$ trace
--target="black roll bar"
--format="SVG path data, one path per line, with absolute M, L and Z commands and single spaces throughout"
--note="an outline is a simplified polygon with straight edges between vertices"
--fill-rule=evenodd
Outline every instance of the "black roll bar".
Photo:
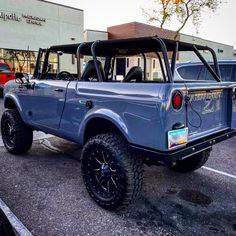
M 83 42 L 85 43 L 80 44 L 77 49 L 76 53 L 77 61 L 77 68 L 78 76 L 78 80 L 81 80 L 81 69 L 80 56 L 81 48 L 87 43 Z
M 162 39 L 156 36 L 151 38 L 153 39 L 152 40 L 157 42 L 160 45 L 162 53 L 163 53 L 163 57 L 166 68 L 167 75 L 168 77 L 168 81 L 165 82 L 173 83 L 173 78 L 168 59 L 167 50 L 166 46 Z M 99 71 L 98 61 L 96 55 L 96 46 L 99 44 L 100 40 L 97 40 L 92 44 L 91 51 L 93 58 L 97 73 L 100 82 L 104 81 L 103 80 L 102 75 L 100 69 Z
M 96 47 L 100 41 L 101 40 L 98 40 L 96 41 L 92 44 L 91 51 L 93 58 L 95 67 L 97 72 L 98 78 L 100 82 L 103 82 L 104 78 L 103 79 L 102 74 L 100 70 L 98 65 L 98 61 L 96 55 Z
M 162 39 L 157 36 L 155 37 L 152 38 L 152 39 L 158 42 L 161 48 L 162 54 L 163 52 L 163 57 L 166 68 L 167 75 L 168 79 L 169 80 L 165 82 L 173 83 L 173 76 L 171 71 L 169 62 L 168 58 L 167 49 L 165 44 Z
M 204 64 L 211 74 L 215 79 L 217 82 L 221 82 L 220 75 L 219 67 L 216 56 L 214 51 L 208 47 L 206 47 L 206 50 L 209 50 L 211 53 L 213 57 L 214 63 L 215 68 L 216 72 L 214 71 L 204 58 L 198 50 L 196 46 L 194 44 L 193 47 L 195 53 L 199 58 L 203 64 Z
M 161 69 L 163 77 L 165 82 L 167 81 L 166 78 L 165 71 L 163 66 L 162 59 L 159 53 L 157 51 L 156 53 L 157 57 L 158 57 Z
M 147 65 L 146 61 L 146 57 L 145 53 L 142 53 L 142 54 L 144 61 L 144 80 L 146 80 L 146 63 Z
M 179 42 L 176 42 L 175 49 L 174 49 L 172 57 L 171 66 L 172 75 L 174 75 L 175 69 L 177 59 L 179 44 Z
M 219 66 L 216 54 L 214 50 L 212 48 L 208 47 L 207 48 L 207 49 L 212 55 L 214 63 L 215 70 L 217 75 L 218 75 L 219 78 L 221 78 L 221 75 Z
M 36 67 L 35 68 L 33 77 L 36 78 L 38 78 L 39 73 L 39 69 L 41 58 L 42 58 L 43 50 L 42 48 L 39 48 L 38 54 L 37 58 L 35 66 L 36 64 Z

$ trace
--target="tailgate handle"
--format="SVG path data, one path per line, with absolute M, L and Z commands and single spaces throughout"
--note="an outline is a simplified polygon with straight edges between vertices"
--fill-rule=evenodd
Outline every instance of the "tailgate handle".
M 60 88 L 58 88 L 53 91 L 60 92 L 64 92 L 64 90 Z
M 185 128 L 185 124 L 179 122 L 175 124 L 174 124 L 172 128 L 173 130 L 177 130 Z

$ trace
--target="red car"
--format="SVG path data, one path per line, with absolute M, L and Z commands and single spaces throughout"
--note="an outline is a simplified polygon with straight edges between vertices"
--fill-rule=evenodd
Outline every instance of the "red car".
M 0 62 L 0 90 L 2 93 L 4 85 L 4 84 L 8 82 L 10 80 L 14 80 L 15 78 L 15 74 L 13 73 L 11 68 L 9 64 L 4 62 Z

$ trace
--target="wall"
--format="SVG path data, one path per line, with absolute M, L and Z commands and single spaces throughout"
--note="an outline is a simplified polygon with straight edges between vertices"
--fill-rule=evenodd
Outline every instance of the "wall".
M 22 0 L 18 1 L 14 0 L 0 0 L 0 39 L 0 48 L 7 48 L 27 50 L 28 49 L 37 51 L 39 47 L 49 47 L 50 45 L 74 43 L 83 41 L 83 11 L 43 1 L 35 0 Z M 41 26 L 27 23 L 30 19 L 23 18 L 21 14 L 42 18 L 41 20 L 37 20 L 36 23 L 41 24 Z M 6 14 L 10 15 L 6 20 Z
M 233 46 L 222 44 L 217 42 L 213 42 L 208 40 L 202 39 L 198 37 L 194 37 L 189 35 L 181 34 L 180 37 L 180 41 L 199 45 L 208 46 L 212 48 L 216 53 L 218 59 L 232 59 L 233 57 L 233 50 L 234 52 Z M 180 62 L 187 61 L 193 61 L 198 60 L 198 59 L 193 52 L 180 52 L 179 60 Z M 208 51 L 205 51 L 201 54 L 208 60 L 212 60 L 212 56 L 211 55 Z
M 108 38 L 108 32 L 103 31 L 89 30 L 85 30 L 84 33 L 84 41 L 86 42 L 90 42 L 98 40 L 107 40 Z
M 175 34 L 173 31 L 165 29 L 161 29 L 155 26 L 150 25 L 141 23 L 139 22 L 129 22 L 131 23 L 120 24 L 122 25 L 111 26 L 107 28 L 107 30 L 109 34 L 109 39 L 113 39 L 130 38 L 136 37 L 153 36 L 157 35 L 162 38 L 171 39 L 173 39 Z M 179 39 L 178 37 L 177 40 Z

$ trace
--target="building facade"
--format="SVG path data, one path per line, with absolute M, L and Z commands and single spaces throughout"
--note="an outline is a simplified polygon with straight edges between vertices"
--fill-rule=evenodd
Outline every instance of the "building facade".
M 13 70 L 22 72 L 33 73 L 35 61 L 37 57 L 37 52 L 39 48 L 45 48 L 57 44 L 67 44 L 81 42 L 83 41 L 84 15 L 83 10 L 78 9 L 45 1 L 35 0 L 22 0 L 17 4 L 15 0 L 0 0 L 1 9 L 0 12 L 0 61 L 4 61 L 10 64 Z

